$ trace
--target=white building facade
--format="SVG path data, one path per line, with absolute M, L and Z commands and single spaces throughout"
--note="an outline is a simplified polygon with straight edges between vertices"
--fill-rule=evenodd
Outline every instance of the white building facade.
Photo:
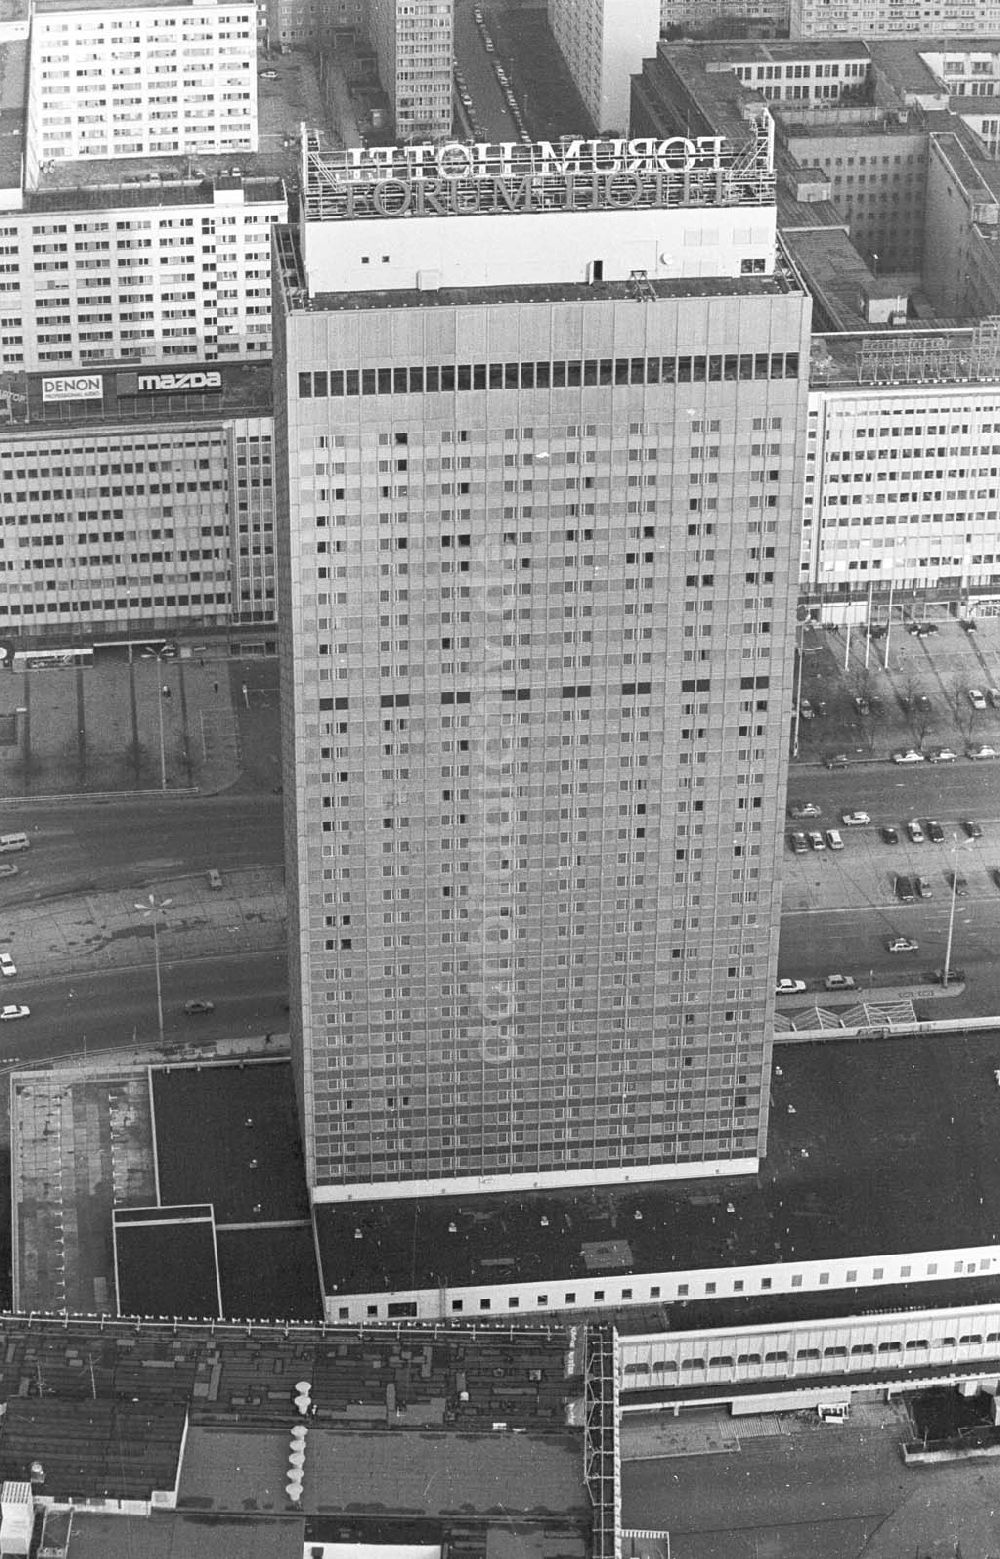
M 660 33 L 660 0 L 548 0 L 548 17 L 551 30 L 595 127 L 602 132 L 625 133 L 629 129 L 630 77 L 641 70 L 643 58 L 655 53 Z
M 247 153 L 257 150 L 256 6 L 223 0 L 196 0 L 191 5 L 169 0 L 123 6 L 86 5 L 70 0 L 36 0 L 32 22 L 25 187 L 34 188 L 45 165 L 80 159 L 116 159 L 163 154 Z

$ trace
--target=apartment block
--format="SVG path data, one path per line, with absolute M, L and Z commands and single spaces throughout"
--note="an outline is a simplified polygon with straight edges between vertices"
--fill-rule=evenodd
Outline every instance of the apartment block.
M 438 140 L 450 137 L 452 125 L 453 0 L 371 0 L 367 22 L 370 41 L 376 52 L 380 83 L 391 102 L 397 141 Z
M 34 0 L 28 113 L 30 153 L 26 169 L 27 187 L 34 187 L 40 168 L 76 159 L 119 159 L 171 153 L 243 153 L 257 150 L 256 5 L 219 0 L 157 0 L 126 5 L 88 4 L 82 0 Z
M 991 37 L 1000 32 L 1000 7 L 992 0 L 922 0 L 915 4 L 907 0 L 791 0 L 790 32 L 792 39 L 817 39 L 839 37 L 888 38 L 930 38 L 942 36 Z
M 641 68 L 642 57 L 655 49 L 660 32 L 660 0 L 579 0 L 548 0 L 548 17 L 551 30 L 596 129 L 623 134 L 628 128 L 630 76 Z

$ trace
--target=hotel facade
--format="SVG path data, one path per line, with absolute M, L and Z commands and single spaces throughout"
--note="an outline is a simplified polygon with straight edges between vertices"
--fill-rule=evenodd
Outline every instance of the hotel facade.
M 302 226 L 276 230 L 276 500 L 293 1044 L 313 1200 L 681 1177 L 755 1170 L 765 1137 L 794 607 L 805 446 L 809 302 L 777 256 L 770 128 L 766 111 L 744 145 L 587 143 L 557 156 L 551 148 L 404 148 L 373 163 L 361 152 L 331 157 L 304 146 Z

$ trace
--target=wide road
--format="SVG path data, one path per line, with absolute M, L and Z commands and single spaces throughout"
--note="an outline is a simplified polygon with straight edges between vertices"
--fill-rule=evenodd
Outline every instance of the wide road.
M 838 826 L 841 811 L 862 810 L 869 812 L 875 823 L 895 823 L 913 816 L 958 819 L 965 817 L 1000 820 L 1000 760 L 971 761 L 961 756 L 955 763 L 898 765 L 886 760 L 853 763 L 845 770 L 829 771 L 820 766 L 793 763 L 789 769 L 788 802 L 813 801 L 823 807 L 823 826 Z
M 25 831 L 32 842 L 30 851 L 1 858 L 18 866 L 18 876 L 0 879 L 0 905 L 11 905 L 74 893 L 148 887 L 169 878 L 215 867 L 222 871 L 253 865 L 273 866 L 283 859 L 281 796 L 270 794 L 245 796 L 231 795 L 166 799 L 122 797 L 102 804 L 75 800 L 50 805 L 25 803 L 0 809 L 0 832 Z
M 0 997 L 4 1003 L 29 1005 L 31 1017 L 0 1024 L 0 1066 L 16 1056 L 23 1062 L 158 1042 L 158 1024 L 154 966 L 150 964 L 135 970 L 47 977 L 43 980 L 12 979 L 4 982 Z M 237 956 L 213 956 L 177 962 L 162 960 L 161 967 L 165 1043 L 287 1032 L 287 968 L 284 953 L 269 952 Z M 215 1012 L 188 1016 L 182 1010 L 189 999 L 211 1000 Z

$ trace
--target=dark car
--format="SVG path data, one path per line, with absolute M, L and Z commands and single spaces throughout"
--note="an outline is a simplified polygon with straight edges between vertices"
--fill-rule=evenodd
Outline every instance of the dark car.
M 903 875 L 895 877 L 894 887 L 897 899 L 903 903 L 913 903 L 915 899 L 914 885 L 911 877 Z
M 899 834 L 896 828 L 889 826 L 885 826 L 880 829 L 881 840 L 888 845 L 898 845 L 899 841 Z
M 846 768 L 849 760 L 846 754 L 840 753 L 831 755 L 825 758 L 825 765 L 828 770 L 837 770 Z
M 190 1000 L 184 1003 L 184 1011 L 186 1015 L 190 1015 L 209 1014 L 214 1012 L 214 1002 L 203 1000 Z
M 948 983 L 963 983 L 966 979 L 966 973 L 963 969 L 956 967 L 950 967 L 948 973 Z M 944 984 L 944 971 L 940 968 L 925 972 L 923 977 L 932 983 Z
M 968 895 L 968 880 L 964 875 L 956 873 L 947 873 L 947 879 L 956 897 L 963 897 Z
M 943 827 L 937 820 L 929 819 L 926 823 L 926 829 L 927 835 L 930 841 L 936 843 L 944 842 L 945 838 L 945 833 Z
M 962 826 L 967 836 L 971 839 L 980 839 L 983 835 L 983 830 L 981 825 L 975 820 L 968 819 L 963 821 Z

